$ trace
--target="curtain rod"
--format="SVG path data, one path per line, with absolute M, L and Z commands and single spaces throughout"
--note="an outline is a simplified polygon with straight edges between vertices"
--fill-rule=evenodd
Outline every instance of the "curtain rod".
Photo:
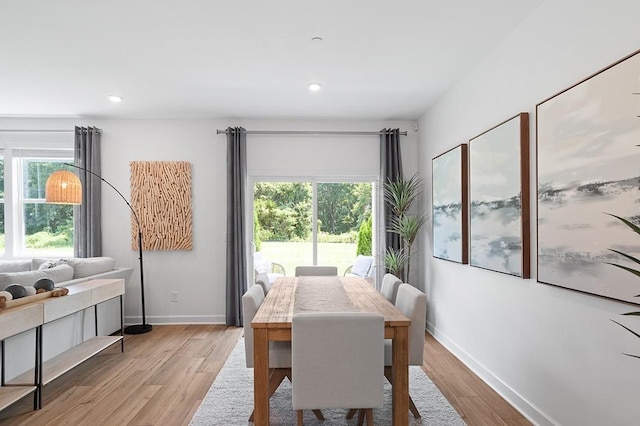
M 263 135 L 382 135 L 383 133 L 379 131 L 327 131 L 323 130 L 317 131 L 265 131 L 256 130 L 258 131 L 246 131 L 246 134 Z M 217 129 L 217 134 L 227 134 L 227 130 L 221 130 Z M 407 136 L 407 131 L 402 131 L 398 133 L 403 136 Z
M 62 130 L 58 129 L 38 130 L 30 130 L 18 129 L 14 130 L 10 129 L 0 129 L 0 133 L 75 133 L 75 130 Z M 98 129 L 98 133 L 102 133 L 102 129 Z

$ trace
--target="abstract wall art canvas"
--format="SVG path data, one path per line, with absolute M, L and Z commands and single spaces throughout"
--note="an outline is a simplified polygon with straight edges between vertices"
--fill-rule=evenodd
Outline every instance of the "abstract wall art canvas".
M 529 148 L 529 113 L 521 113 L 469 140 L 470 253 L 470 265 L 525 278 L 530 278 L 530 269 Z
M 467 185 L 468 160 L 466 144 L 462 144 L 432 159 L 432 207 L 433 245 L 433 253 L 434 257 L 466 264 L 468 262 Z
M 640 237 L 622 222 L 608 214 L 620 216 L 638 225 L 640 220 L 640 52 L 636 52 L 537 105 L 537 159 L 538 281 L 612 299 L 638 304 L 638 299 L 633 296 L 640 294 L 640 278 L 608 263 L 638 267 L 611 249 L 636 257 L 640 256 Z
M 192 231 L 191 166 L 189 162 L 183 161 L 135 161 L 130 163 L 131 205 L 138 215 L 143 232 L 143 249 L 148 250 L 192 250 Z M 132 218 L 131 236 L 132 250 L 138 250 L 138 231 L 135 219 Z

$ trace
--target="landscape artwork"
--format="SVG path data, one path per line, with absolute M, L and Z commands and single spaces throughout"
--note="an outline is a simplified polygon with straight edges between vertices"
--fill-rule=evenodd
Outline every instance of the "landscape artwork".
M 462 144 L 433 159 L 432 164 L 432 207 L 433 245 L 433 253 L 434 257 L 466 264 L 468 260 L 467 209 L 467 144 Z
M 640 278 L 612 264 L 638 268 L 635 264 L 613 250 L 635 257 L 640 257 L 640 236 L 611 214 L 624 218 L 640 226 L 640 54 L 636 52 L 568 89 L 544 101 L 537 105 L 538 169 L 538 281 L 626 302 L 639 304 Z
M 470 265 L 525 278 L 530 278 L 529 203 L 529 113 L 521 113 L 470 140 L 469 145 L 470 253 Z

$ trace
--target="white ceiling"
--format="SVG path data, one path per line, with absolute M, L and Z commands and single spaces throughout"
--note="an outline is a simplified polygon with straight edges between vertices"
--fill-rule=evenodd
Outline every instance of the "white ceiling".
M 381 119 L 417 119 L 450 87 L 484 57 L 544 0 L 314 0 L 0 0 L 0 116 L 60 116 L 167 117 Z M 322 83 L 322 91 L 313 94 L 306 87 L 309 82 Z M 121 104 L 112 104 L 106 97 L 115 93 L 125 97 Z M 324 43 L 311 43 L 313 36 L 323 37 Z

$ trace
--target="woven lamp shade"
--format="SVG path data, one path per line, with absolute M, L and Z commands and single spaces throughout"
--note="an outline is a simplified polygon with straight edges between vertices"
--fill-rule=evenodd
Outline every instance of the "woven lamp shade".
M 46 202 L 56 204 L 71 204 L 78 205 L 82 203 L 82 186 L 78 176 L 71 172 L 66 170 L 59 170 L 51 174 L 46 183 Z

